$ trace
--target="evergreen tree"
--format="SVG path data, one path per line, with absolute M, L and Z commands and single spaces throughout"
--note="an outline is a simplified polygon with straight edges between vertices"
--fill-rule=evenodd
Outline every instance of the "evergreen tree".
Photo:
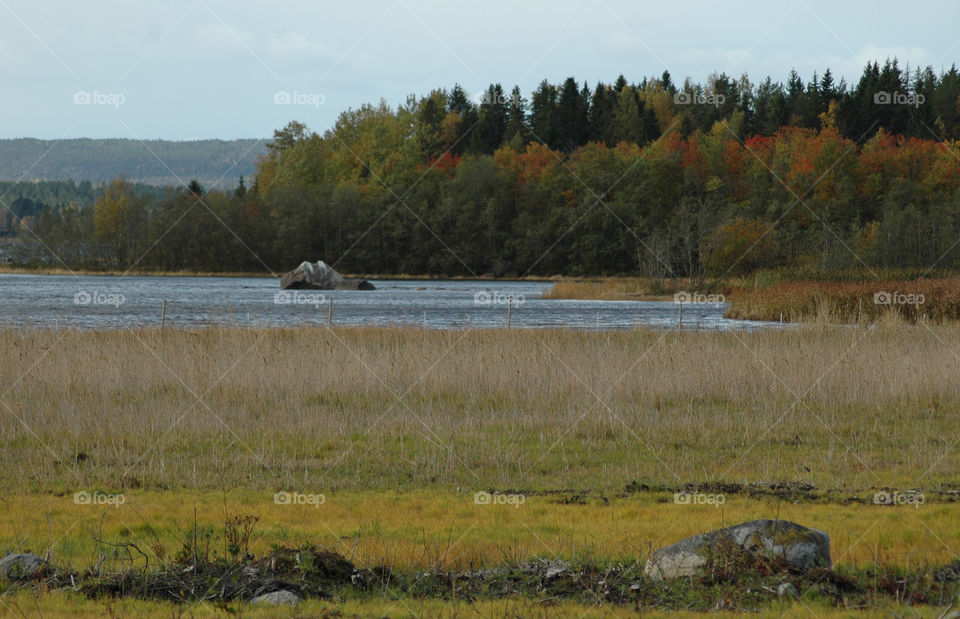
M 530 124 L 534 138 L 546 144 L 552 148 L 556 148 L 558 140 L 557 105 L 557 89 L 544 79 L 532 95 L 530 115 Z
M 526 126 L 527 121 L 526 116 L 527 100 L 522 96 L 519 86 L 515 86 L 511 92 L 507 113 L 507 124 L 505 132 L 505 140 L 510 141 L 519 136 L 526 141 L 526 137 L 529 133 Z

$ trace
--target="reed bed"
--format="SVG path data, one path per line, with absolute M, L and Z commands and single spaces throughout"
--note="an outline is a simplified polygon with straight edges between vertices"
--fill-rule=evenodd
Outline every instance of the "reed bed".
M 911 323 L 928 321 L 938 323 L 960 319 L 960 279 L 953 278 L 904 280 L 812 282 L 782 282 L 767 287 L 737 288 L 729 295 L 730 306 L 725 314 L 729 318 L 756 320 L 783 320 L 792 322 L 822 320 L 844 323 L 869 323 L 892 318 Z
M 611 278 L 563 280 L 556 280 L 551 289 L 544 294 L 544 298 L 559 299 L 638 300 L 672 300 L 676 293 L 685 291 L 689 293 L 711 293 L 724 291 L 727 287 L 720 283 L 703 283 L 697 284 L 687 278 L 660 278 L 617 277 Z
M 617 492 L 633 481 L 667 488 L 702 482 L 802 481 L 823 488 L 937 487 L 957 482 L 960 393 L 956 372 L 960 327 L 883 324 L 871 329 L 814 327 L 752 333 L 519 331 L 447 331 L 347 328 L 76 331 L 0 330 L 0 460 L 6 489 L 72 492 L 77 488 L 207 489 L 223 487 L 274 489 L 311 485 L 329 489 L 483 488 Z

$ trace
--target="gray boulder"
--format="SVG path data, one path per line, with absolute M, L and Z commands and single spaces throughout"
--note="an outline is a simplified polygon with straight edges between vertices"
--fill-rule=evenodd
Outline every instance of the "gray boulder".
M 321 260 L 314 263 L 304 261 L 298 267 L 282 276 L 281 281 L 281 289 L 347 290 L 374 290 L 374 286 L 365 280 L 344 278 L 341 274 Z
M 0 577 L 11 579 L 25 578 L 33 576 L 47 564 L 46 560 L 36 555 L 15 553 L 6 556 L 0 560 Z
M 776 589 L 776 593 L 778 597 L 782 597 L 799 598 L 800 593 L 796 586 L 791 583 L 780 583 Z
M 702 575 L 711 558 L 730 551 L 748 552 L 753 557 L 770 560 L 781 559 L 791 568 L 805 571 L 817 567 L 828 568 L 832 565 L 830 557 L 829 537 L 826 533 L 783 520 L 756 520 L 688 538 L 654 552 L 647 561 L 644 572 L 652 579 L 659 580 L 684 576 Z
M 281 589 L 275 591 L 259 595 L 250 600 L 252 604 L 291 605 L 292 606 L 298 604 L 302 599 L 300 595 L 292 591 Z

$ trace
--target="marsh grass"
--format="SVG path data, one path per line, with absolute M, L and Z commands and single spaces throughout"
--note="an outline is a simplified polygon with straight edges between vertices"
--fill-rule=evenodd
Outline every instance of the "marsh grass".
M 721 292 L 727 289 L 726 283 L 697 283 L 685 278 L 651 278 L 617 277 L 609 278 L 562 280 L 555 281 L 551 289 L 544 293 L 544 297 L 554 299 L 647 300 L 672 300 L 674 294 L 681 291 L 707 293 Z
M 725 314 L 728 318 L 775 321 L 781 319 L 792 322 L 809 321 L 828 321 L 840 323 L 871 323 L 892 317 L 911 323 L 955 321 L 960 319 L 960 278 L 902 280 L 814 282 L 781 282 L 765 287 L 733 289 L 729 299 L 731 305 Z
M 554 557 L 585 563 L 640 564 L 651 550 L 697 533 L 760 517 L 789 519 L 830 532 L 835 563 L 855 570 L 879 569 L 878 587 L 897 585 L 890 566 L 928 575 L 951 560 L 960 540 L 956 519 L 960 386 L 957 378 L 960 327 L 886 320 L 867 328 L 838 328 L 822 323 L 790 330 L 735 332 L 444 331 L 358 328 L 0 331 L 0 467 L 2 478 L 0 551 L 51 552 L 57 561 L 84 570 L 106 555 L 104 570 L 143 569 L 144 560 L 103 550 L 135 542 L 154 567 L 171 560 L 197 532 L 224 558 L 313 543 L 335 550 L 363 567 L 382 565 L 408 570 L 473 570 Z M 674 504 L 673 491 L 727 493 L 723 507 Z M 873 505 L 872 496 L 879 491 L 923 493 L 923 505 Z M 324 493 L 320 507 L 275 504 L 274 492 Z M 476 505 L 472 496 L 479 491 L 524 494 L 523 505 Z M 124 495 L 121 506 L 76 504 L 77 491 Z M 783 482 L 803 493 L 750 493 L 756 482 Z M 255 519 L 256 527 L 244 542 L 230 526 Z M 359 600 L 342 607 L 382 609 L 381 600 Z M 431 611 L 457 613 L 438 601 Z
M 268 489 L 316 483 L 328 490 L 357 490 L 473 487 L 533 491 L 563 489 L 607 493 L 622 490 L 631 480 L 666 488 L 693 482 L 803 481 L 821 489 L 934 488 L 955 482 L 960 456 L 955 448 L 960 432 L 960 383 L 956 379 L 960 327 L 890 324 L 870 329 L 816 327 L 752 333 L 517 331 L 445 331 L 337 328 L 90 331 L 0 331 L 0 381 L 6 393 L 0 403 L 0 461 L 7 490 L 67 491 L 75 487 L 143 489 L 245 487 Z
M 762 271 L 748 277 L 699 284 L 683 279 L 609 278 L 558 281 L 544 294 L 545 298 L 562 299 L 635 300 L 672 300 L 677 292 L 704 294 L 722 294 L 730 304 L 724 315 L 731 319 L 795 322 L 817 322 L 829 324 L 868 324 L 893 318 L 910 323 L 955 321 L 960 319 L 960 279 L 941 272 L 938 277 L 919 277 L 912 272 L 913 279 L 871 279 L 867 273 L 845 272 L 819 275 L 821 279 L 799 280 L 795 278 L 811 275 L 802 271 Z

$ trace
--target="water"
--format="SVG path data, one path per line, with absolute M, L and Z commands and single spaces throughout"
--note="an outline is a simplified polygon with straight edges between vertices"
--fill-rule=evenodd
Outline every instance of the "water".
M 218 325 L 265 326 L 327 325 L 331 299 L 334 325 L 413 326 L 432 328 L 493 328 L 507 326 L 509 299 L 512 328 L 586 328 L 590 329 L 677 328 L 677 305 L 665 302 L 556 300 L 542 298 L 550 282 L 507 282 L 444 280 L 373 280 L 376 291 L 280 291 L 278 279 L 264 278 L 205 277 L 26 275 L 0 275 L 0 326 L 29 327 L 122 328 L 160 325 L 162 302 L 167 301 L 166 325 L 170 327 L 192 327 Z M 763 328 L 777 324 L 723 319 L 723 305 L 711 303 L 690 303 L 683 306 L 683 327 L 715 330 Z

